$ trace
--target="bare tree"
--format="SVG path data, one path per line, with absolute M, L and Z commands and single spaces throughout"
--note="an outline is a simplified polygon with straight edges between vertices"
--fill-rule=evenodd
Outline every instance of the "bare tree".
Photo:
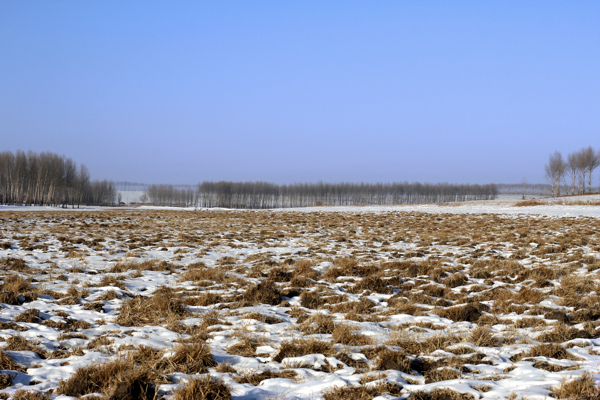
M 75 198 L 78 209 L 82 202 L 86 193 L 89 191 L 89 184 L 90 186 L 89 178 L 89 174 L 88 169 L 84 164 L 80 165 L 80 170 L 78 175 L 76 179 L 75 194 Z
M 583 172 L 585 182 L 585 174 L 587 171 L 588 177 L 588 193 L 591 193 L 591 189 L 592 175 L 593 171 L 600 165 L 600 153 L 598 153 L 590 146 L 581 150 L 581 165 Z
M 575 181 L 579 174 L 580 170 L 580 157 L 578 152 L 573 152 L 568 155 L 567 159 L 566 170 L 566 174 L 571 180 L 571 195 L 575 195 Z
M 584 155 L 582 151 L 576 152 L 577 158 L 578 184 L 578 194 L 583 194 L 585 191 L 585 178 L 586 168 Z
M 564 161 L 561 152 L 555 151 L 551 156 L 550 154 L 549 160 L 545 167 L 545 171 L 547 179 L 551 182 L 552 186 L 553 196 L 560 196 L 560 183 L 563 179 L 565 174 L 566 168 L 566 164 Z
M 589 184 L 590 190 L 591 192 L 591 187 L 592 175 L 593 171 L 597 168 L 600 167 L 600 150 L 598 150 L 598 151 L 594 153 L 594 157 L 592 162 L 590 163 L 589 176 Z M 599 193 L 600 191 L 600 186 L 599 188 Z

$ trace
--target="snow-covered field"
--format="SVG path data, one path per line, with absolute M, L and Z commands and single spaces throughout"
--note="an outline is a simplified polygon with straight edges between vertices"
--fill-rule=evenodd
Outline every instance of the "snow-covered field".
M 60 211 L 49 208 L 0 207 L 1 331 L 0 398 L 136 398 L 333 399 L 516 399 L 583 398 L 584 391 L 598 395 L 594 382 L 600 359 L 600 282 L 599 206 L 585 205 L 580 197 L 576 205 L 556 204 L 550 199 L 536 199 L 544 204 L 518 208 L 516 199 L 448 205 L 366 207 L 324 207 L 290 210 L 243 211 L 227 210 L 91 209 Z M 199 396 L 202 389 L 224 397 Z

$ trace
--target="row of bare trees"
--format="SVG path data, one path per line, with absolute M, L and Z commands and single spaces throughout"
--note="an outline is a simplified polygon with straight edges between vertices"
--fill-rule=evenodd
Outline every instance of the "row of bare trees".
M 83 204 L 105 205 L 114 203 L 117 193 L 113 182 L 107 181 L 90 181 L 89 173 L 84 164 L 78 166 L 72 159 L 49 152 L 36 153 L 31 151 L 27 152 L 19 151 L 13 153 L 9 151 L 0 152 L 0 204 L 9 205 L 50 205 L 73 206 Z
M 497 194 L 497 185 L 456 185 L 444 183 L 440 184 L 402 183 L 297 183 L 289 185 L 281 185 L 265 182 L 201 182 L 194 191 L 191 187 L 175 187 L 171 185 L 150 185 L 145 193 L 149 202 L 156 205 L 171 205 L 252 209 L 303 207 L 323 205 L 335 206 L 340 205 L 376 205 L 430 203 L 494 199 Z
M 177 186 L 169 184 L 152 184 L 147 187 L 145 194 L 141 199 L 142 203 L 148 202 L 155 205 L 172 206 L 183 206 L 188 207 L 197 205 L 197 194 L 195 189 L 189 185 L 185 185 Z
M 592 193 L 592 174 L 597 167 L 600 166 L 600 151 L 596 151 L 590 146 L 571 153 L 564 159 L 561 153 L 557 151 L 550 155 L 548 162 L 545 166 L 545 174 L 552 187 L 552 196 L 561 196 L 561 183 L 564 182 L 567 187 L 566 194 L 568 194 L 568 186 L 570 183 L 570 195 L 586 193 L 586 176 L 587 178 L 587 193 Z

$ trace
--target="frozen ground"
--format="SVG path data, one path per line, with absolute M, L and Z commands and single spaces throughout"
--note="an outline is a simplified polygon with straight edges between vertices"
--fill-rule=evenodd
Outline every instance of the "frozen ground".
M 600 358 L 599 302 L 600 238 L 597 206 L 552 204 L 516 207 L 516 199 L 450 205 L 332 208 L 262 211 L 124 209 L 64 211 L 4 207 L 0 213 L 0 265 L 3 282 L 0 290 L 1 386 L 5 397 L 22 398 L 24 389 L 55 399 L 76 398 L 94 393 L 110 398 L 182 398 L 178 392 L 190 387 L 190 379 L 208 375 L 225 384 L 234 399 L 395 399 L 520 399 L 579 398 L 582 388 L 595 392 L 595 378 Z M 576 202 L 600 200 L 578 197 Z

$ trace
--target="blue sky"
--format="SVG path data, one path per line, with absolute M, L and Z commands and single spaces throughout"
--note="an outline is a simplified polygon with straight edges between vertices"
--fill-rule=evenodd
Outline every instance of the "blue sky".
M 203 180 L 266 181 L 281 183 L 313 181 L 415 181 L 463 183 L 514 182 L 543 182 L 543 166 L 549 154 L 559 149 L 564 154 L 585 146 L 600 148 L 600 1 L 196 1 L 39 1 L 3 0 L 0 7 L 0 150 L 53 151 L 87 165 L 93 177 L 151 183 L 196 183 Z

